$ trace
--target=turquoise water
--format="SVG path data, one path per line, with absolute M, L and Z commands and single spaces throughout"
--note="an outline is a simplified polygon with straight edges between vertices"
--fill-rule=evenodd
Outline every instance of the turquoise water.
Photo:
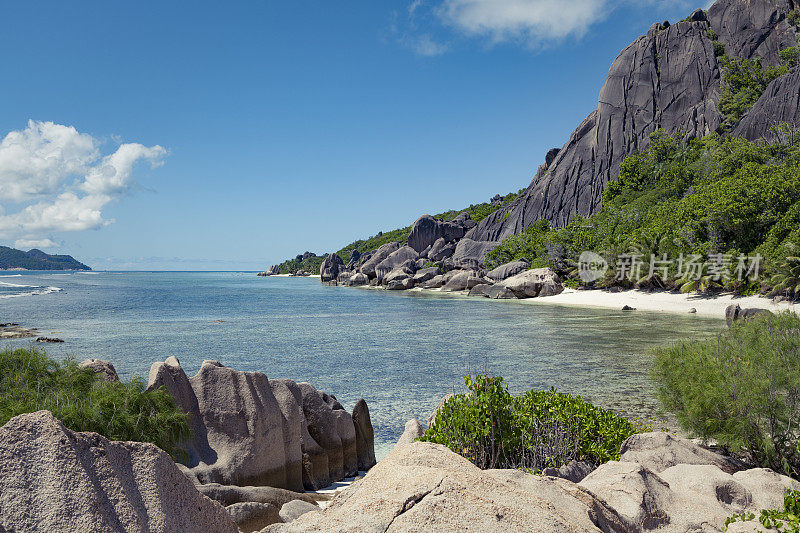
M 409 292 L 394 292 L 326 286 L 311 278 L 260 278 L 251 273 L 102 272 L 98 273 L 5 273 L 0 276 L 0 322 L 16 322 L 67 341 L 62 345 L 45 345 L 51 355 L 110 359 L 122 377 L 147 376 L 151 363 L 175 354 L 189 374 L 196 372 L 204 359 L 215 359 L 235 369 L 264 372 L 269 377 L 307 381 L 334 395 L 349 409 L 360 396 L 369 402 L 378 450 L 384 450 L 399 437 L 406 419 L 414 417 L 424 421 L 442 396 L 462 386 L 461 375 L 477 370 L 505 376 L 513 392 L 553 387 L 581 395 L 595 403 L 638 417 L 654 417 L 658 410 L 648 378 L 649 347 L 681 339 L 708 336 L 724 328 L 724 322 L 700 317 L 584 309 Z M 0 346 L 28 345 L 28 340 L 4 341 Z

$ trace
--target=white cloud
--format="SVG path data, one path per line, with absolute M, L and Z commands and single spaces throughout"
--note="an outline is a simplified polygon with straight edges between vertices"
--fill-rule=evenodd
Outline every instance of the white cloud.
M 51 248 L 58 247 L 59 244 L 49 239 L 19 239 L 14 242 L 14 247 L 18 249 L 27 250 L 35 248 L 41 249 L 42 248 Z
M 645 12 L 655 22 L 666 16 L 687 16 L 695 7 L 701 7 L 706 0 L 411 0 L 404 12 L 393 12 L 392 31 L 400 44 L 423 56 L 433 56 L 442 54 L 450 50 L 455 42 L 464 38 L 484 40 L 493 45 L 509 41 L 535 50 L 558 43 L 568 38 L 579 38 L 588 32 L 592 26 L 604 20 L 614 11 L 621 9 Z
M 537 44 L 544 40 L 562 39 L 569 36 L 582 36 L 592 24 L 602 19 L 609 12 L 608 0 L 444 0 L 437 12 L 445 23 L 470 35 L 487 37 L 493 42 L 520 40 L 533 44 Z
M 102 211 L 105 206 L 128 191 L 134 183 L 133 170 L 136 162 L 145 161 L 154 167 L 160 165 L 168 152 L 160 146 L 147 147 L 137 143 L 122 143 L 110 154 L 102 155 L 99 147 L 101 143 L 90 135 L 80 133 L 73 127 L 46 122 L 29 121 L 26 130 L 10 132 L 0 143 L 0 201 L 28 204 L 12 213 L 0 206 L 0 237 L 22 236 L 21 241 L 41 240 L 43 234 L 64 231 L 79 231 L 99 228 L 114 221 L 104 219 Z

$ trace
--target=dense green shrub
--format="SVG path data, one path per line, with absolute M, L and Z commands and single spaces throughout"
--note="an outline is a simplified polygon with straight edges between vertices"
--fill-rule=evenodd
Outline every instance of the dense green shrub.
M 737 522 L 750 521 L 758 519 L 759 524 L 767 530 L 771 530 L 786 533 L 800 533 L 800 491 L 787 489 L 784 495 L 784 505 L 783 509 L 762 509 L 758 518 L 754 513 L 748 512 L 734 515 L 727 519 L 725 523 L 725 528 L 731 524 Z
M 684 342 L 656 350 L 653 374 L 660 400 L 667 409 L 675 414 L 680 424 L 689 432 L 705 439 L 714 439 L 732 451 L 747 453 L 756 464 L 797 477 L 800 472 L 800 456 L 798 452 L 800 415 L 800 317 L 789 311 L 778 315 L 767 314 L 736 323 L 712 340 Z
M 643 265 L 642 275 L 648 273 L 650 260 L 667 256 L 670 261 L 666 285 L 688 291 L 731 290 L 746 294 L 762 287 L 737 272 L 740 256 L 753 257 L 760 254 L 763 258 L 759 274 L 766 268 L 775 273 L 788 254 L 789 243 L 800 242 L 800 137 L 791 129 L 785 127 L 774 130 L 772 142 L 753 143 L 743 139 L 714 134 L 689 141 L 657 131 L 651 135 L 648 149 L 624 159 L 617 179 L 608 184 L 604 192 L 602 210 L 588 218 L 578 214 L 564 228 L 549 228 L 545 222 L 537 222 L 521 233 L 505 240 L 486 257 L 489 267 L 523 257 L 537 266 L 549 266 L 568 278 L 575 273 L 574 267 L 581 251 L 593 251 L 604 257 L 611 267 L 608 277 L 595 285 L 624 284 L 614 278 L 616 262 L 621 254 L 636 254 Z M 681 257 L 699 256 L 703 271 L 700 280 L 689 279 L 679 269 Z M 727 273 L 716 276 L 707 264 L 712 253 L 727 256 Z M 769 276 L 759 275 L 765 283 Z
M 520 396 L 512 396 L 502 378 L 479 375 L 464 377 L 468 393 L 451 396 L 437 412 L 432 426 L 419 440 L 442 444 L 465 457 L 481 468 L 519 468 L 535 471 L 548 467 L 559 467 L 574 459 L 584 460 L 597 464 L 619 458 L 619 449 L 624 439 L 644 428 L 611 412 L 592 405 L 577 396 L 551 391 L 530 391 Z
M 722 90 L 720 95 L 719 110 L 726 118 L 725 125 L 729 127 L 736 124 L 744 114 L 759 98 L 769 84 L 778 77 L 788 72 L 788 67 L 784 65 L 763 68 L 761 58 L 757 57 L 751 58 L 722 56 L 719 61 L 723 71 L 722 82 Z
M 135 379 L 128 383 L 111 383 L 99 380 L 91 369 L 81 369 L 72 359 L 61 363 L 49 357 L 42 351 L 32 348 L 0 351 L 0 426 L 16 415 L 47 409 L 67 427 L 75 431 L 94 431 L 111 439 L 154 443 L 177 459 L 182 459 L 183 455 L 177 445 L 191 434 L 187 415 L 176 406 L 171 395 L 162 389 L 145 393 L 145 385 L 141 379 Z

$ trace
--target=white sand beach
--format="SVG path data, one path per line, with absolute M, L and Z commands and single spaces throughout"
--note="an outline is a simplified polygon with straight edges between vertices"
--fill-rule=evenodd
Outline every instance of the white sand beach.
M 737 304 L 744 308 L 758 308 L 767 309 L 773 312 L 779 312 L 787 309 L 796 310 L 796 305 L 788 302 L 775 303 L 770 299 L 757 296 L 740 297 L 729 293 L 712 296 L 666 292 L 650 292 L 631 290 L 615 293 L 599 290 L 582 290 L 566 289 L 560 295 L 529 299 L 521 301 L 533 305 L 560 305 L 620 309 L 626 305 L 641 311 L 687 314 L 694 308 L 698 315 L 724 319 L 726 308 L 732 304 Z

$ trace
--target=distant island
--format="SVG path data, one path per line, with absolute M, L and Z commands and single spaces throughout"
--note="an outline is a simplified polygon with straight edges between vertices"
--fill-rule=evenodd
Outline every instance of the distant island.
M 92 270 L 90 267 L 76 260 L 71 255 L 51 255 L 37 249 L 32 249 L 27 252 L 4 246 L 0 246 L 0 270 L 20 269 L 29 270 L 73 270 L 88 271 Z

